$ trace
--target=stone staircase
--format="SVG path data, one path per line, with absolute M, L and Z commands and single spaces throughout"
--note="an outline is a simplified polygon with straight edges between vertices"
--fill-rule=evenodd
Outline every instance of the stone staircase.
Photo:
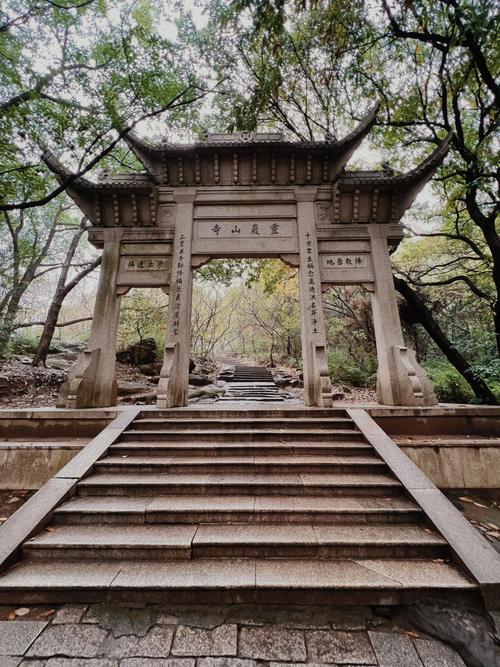
M 225 394 L 219 401 L 228 402 L 240 401 L 279 402 L 284 401 L 286 397 L 275 383 L 272 373 L 266 368 L 257 366 L 239 365 L 235 365 L 233 375 L 223 377 L 230 385 Z
M 100 600 L 175 603 L 366 604 L 404 604 L 426 594 L 468 601 L 477 595 L 477 586 L 448 561 L 451 552 L 446 541 L 428 524 L 425 516 L 343 409 L 186 410 L 142 411 L 95 465 L 91 473 L 76 484 L 76 494 L 54 510 L 52 524 L 24 543 L 21 560 L 0 577 L 0 602 L 84 602 Z

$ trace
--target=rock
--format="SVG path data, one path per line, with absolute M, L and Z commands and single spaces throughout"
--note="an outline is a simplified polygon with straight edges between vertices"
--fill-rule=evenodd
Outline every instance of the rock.
M 143 383 L 130 381 L 118 380 L 117 385 L 117 391 L 119 396 L 123 396 L 127 395 L 136 394 L 142 392 L 148 392 L 152 389 L 148 385 Z
M 191 373 L 196 368 L 196 364 L 192 358 L 190 358 L 189 363 L 189 373 Z
M 303 386 L 303 382 L 302 380 L 298 378 L 291 379 L 290 386 L 294 388 L 298 388 Z
M 49 354 L 48 359 L 65 361 L 72 362 L 76 361 L 78 356 L 78 352 L 74 351 L 67 351 L 54 354 Z
M 46 365 L 47 368 L 51 368 L 59 370 L 69 370 L 76 360 L 78 355 L 78 352 L 61 352 L 56 354 L 50 354 L 47 356 Z
M 122 351 L 117 352 L 116 357 L 117 361 L 121 363 L 130 364 L 135 366 L 154 363 L 158 358 L 158 351 L 156 341 L 152 338 L 147 338 L 130 345 Z
M 411 620 L 418 628 L 452 646 L 470 667 L 496 667 L 497 663 L 495 654 L 494 629 L 489 621 L 473 609 L 461 607 L 451 602 L 432 599 L 424 599 L 419 601 L 407 611 Z
M 189 374 L 189 384 L 193 386 L 204 386 L 209 385 L 213 382 L 208 377 L 203 375 Z
M 84 341 L 52 341 L 49 350 L 49 354 L 66 353 L 64 352 L 72 353 L 70 352 L 77 353 L 86 349 L 87 345 Z
M 189 398 L 213 398 L 224 395 L 225 390 L 219 386 L 215 385 L 209 385 L 201 388 L 189 390 Z
M 147 376 L 153 377 L 158 376 L 160 371 L 161 367 L 159 363 L 151 363 L 147 364 L 140 364 L 137 368 L 141 373 Z

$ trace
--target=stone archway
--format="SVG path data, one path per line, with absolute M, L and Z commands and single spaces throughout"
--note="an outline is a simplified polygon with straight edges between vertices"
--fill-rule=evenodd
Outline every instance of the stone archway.
M 404 346 L 388 250 L 404 237 L 400 219 L 446 155 L 451 134 L 423 164 L 408 174 L 395 175 L 384 172 L 347 172 L 344 168 L 353 152 L 375 122 L 375 108 L 353 133 L 340 142 L 286 142 L 280 134 L 209 135 L 206 140 L 193 145 L 148 145 L 130 133 L 126 140 L 144 166 L 147 173 L 113 176 L 98 184 L 77 178 L 67 191 L 92 222 L 89 240 L 104 251 L 89 347 L 79 359 L 62 391 L 60 404 L 69 407 L 107 406 L 114 404 L 114 357 L 120 297 L 130 286 L 161 287 L 170 294 L 164 360 L 158 387 L 158 407 L 162 408 L 187 405 L 192 281 L 192 270 L 212 257 L 277 257 L 299 268 L 305 400 L 307 406 L 331 406 L 331 386 L 327 364 L 326 339 L 321 294 L 330 284 L 363 285 L 371 294 L 378 360 L 378 401 L 390 405 L 426 405 L 437 403 L 431 385 L 412 351 Z M 62 181 L 69 175 L 51 154 L 44 158 Z

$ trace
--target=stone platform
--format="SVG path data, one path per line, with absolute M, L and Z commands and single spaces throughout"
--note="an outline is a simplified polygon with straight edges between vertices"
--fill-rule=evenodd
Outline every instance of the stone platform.
M 364 409 L 440 489 L 473 489 L 491 492 L 495 496 L 500 493 L 500 408 L 485 406 L 447 405 L 425 408 L 397 408 L 386 406 L 348 404 L 343 407 Z M 128 407 L 124 406 L 110 409 L 58 410 L 50 408 L 38 409 L 0 410 L 0 490 L 37 490 L 54 475 L 119 414 Z M 223 405 L 229 409 L 259 409 L 259 401 L 241 403 L 236 401 Z M 283 403 L 265 405 L 267 409 L 283 409 Z M 221 408 L 220 404 L 204 405 L 207 410 Z M 155 408 L 143 406 L 143 410 L 154 412 Z M 298 407 L 287 402 L 286 406 Z

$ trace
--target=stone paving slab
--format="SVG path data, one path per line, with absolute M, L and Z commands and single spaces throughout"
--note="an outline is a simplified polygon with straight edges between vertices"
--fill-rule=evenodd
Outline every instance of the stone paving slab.
M 81 658 L 50 658 L 44 665 L 44 667 L 118 667 L 119 663 L 115 660 L 105 659 L 100 658 L 94 659 L 95 658 L 81 660 Z M 32 667 L 32 663 L 28 663 L 25 667 Z
M 239 642 L 239 654 L 243 657 L 265 660 L 279 660 L 300 662 L 304 662 L 307 658 L 304 634 L 302 631 L 282 628 L 278 627 L 250 628 L 244 627 L 240 629 Z
M 257 667 L 259 663 L 254 660 L 249 659 L 235 658 L 216 658 L 209 657 L 205 658 L 199 658 L 197 661 L 197 667 Z
M 1 661 L 2 667 L 17 667 L 21 664 L 22 660 L 22 658 L 18 657 L 1 657 Z
M 35 621 L 27 621 L 16 623 L 5 621 L 0 622 L 0 656 L 22 656 L 47 625 L 47 622 Z
M 29 610 L 29 614 L 45 613 L 48 621 L 32 620 L 30 616 L 10 621 L 0 621 L 0 667 L 300 667 L 459 667 L 465 667 L 464 661 L 454 650 L 420 632 L 405 632 L 392 624 L 385 611 L 367 607 L 350 608 L 320 607 L 272 607 L 264 609 L 249 605 L 223 605 L 213 606 L 191 605 L 163 607 L 151 605 L 131 607 L 102 603 L 90 605 L 66 605 L 47 613 L 38 607 Z
M 154 658 L 128 658 L 130 659 L 125 659 L 120 663 L 120 667 L 195 667 L 195 659 L 187 658 L 166 658 L 162 659 Z
M 392 633 L 380 632 L 370 632 L 368 633 L 380 667 L 423 667 L 414 645 L 409 637 Z
M 35 641 L 27 652 L 26 656 L 49 658 L 55 656 L 92 658 L 102 655 L 104 648 L 104 643 L 108 635 L 108 631 L 98 626 L 80 624 L 50 625 Z
M 459 655 L 451 648 L 435 640 L 417 639 L 413 642 L 424 667 L 466 667 L 465 663 Z
M 235 656 L 237 653 L 237 624 L 226 624 L 213 629 L 199 628 L 193 628 L 182 625 L 177 628 L 174 641 L 172 648 L 172 654 L 179 656 Z
M 344 631 L 328 631 L 321 630 L 306 632 L 306 640 L 309 659 L 313 662 L 323 663 L 346 664 L 351 663 L 361 665 L 377 665 L 377 659 L 370 643 L 368 636 L 364 633 L 356 633 Z
M 125 635 L 117 638 L 113 637 L 108 639 L 104 651 L 106 655 L 114 658 L 143 657 L 155 657 L 162 658 L 169 654 L 175 629 L 170 626 L 155 626 L 143 637 L 139 637 L 132 635 Z

